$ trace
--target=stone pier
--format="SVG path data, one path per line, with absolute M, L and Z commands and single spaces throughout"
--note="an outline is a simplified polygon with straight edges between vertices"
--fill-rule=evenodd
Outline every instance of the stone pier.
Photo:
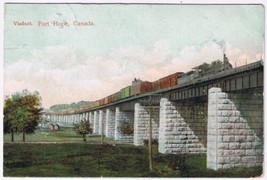
M 220 88 L 211 88 L 209 91 L 208 114 L 208 131 L 207 154 L 207 167 L 215 170 L 236 167 L 246 167 L 261 166 L 263 162 L 263 100 L 262 93 L 258 93 L 254 92 L 250 93 L 223 93 Z
M 142 106 L 138 103 L 135 104 L 134 117 L 134 145 L 138 146 L 143 145 L 144 145 L 144 140 L 148 140 L 149 136 L 149 122 L 150 118 L 149 113 L 149 107 Z M 158 140 L 159 132 L 159 108 L 150 107 L 153 109 L 152 112 L 152 139 L 154 139 Z
M 106 111 L 102 110 L 100 110 L 99 113 L 99 135 L 103 134 L 104 136 L 105 134 L 106 127 L 105 129 L 106 126 L 105 124 L 106 122 Z
M 120 107 L 116 107 L 115 116 L 115 140 L 128 143 L 133 143 L 133 134 L 130 135 L 124 134 L 121 132 L 121 127 L 123 123 L 127 123 L 133 126 L 134 120 L 134 112 L 130 111 L 122 111 L 118 108 Z
M 115 134 L 115 112 L 109 109 L 107 109 L 106 112 L 106 132 L 105 130 L 106 134 L 106 137 L 109 138 L 114 138 Z
M 99 132 L 99 111 L 94 111 L 94 123 L 93 130 L 93 134 L 99 134 L 100 130 Z
M 172 102 L 165 98 L 162 98 L 160 104 L 160 114 L 159 137 L 159 152 L 166 154 L 189 153 L 205 153 L 206 149 L 203 142 L 201 142 L 199 138 L 192 129 L 186 121 L 187 117 L 182 114 L 179 110 L 181 105 Z M 194 126 L 194 124 L 191 125 Z
M 90 111 L 89 114 L 89 122 L 91 127 L 94 128 L 94 113 Z

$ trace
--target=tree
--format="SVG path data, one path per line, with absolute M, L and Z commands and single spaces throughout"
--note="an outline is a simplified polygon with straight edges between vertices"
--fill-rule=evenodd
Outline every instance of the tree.
M 23 90 L 22 92 L 18 92 L 10 96 L 6 96 L 4 103 L 4 132 L 6 133 L 10 133 L 12 134 L 11 139 L 11 141 L 14 141 L 14 137 L 13 133 L 16 132 L 22 132 L 23 134 L 23 141 L 25 141 L 25 134 L 35 133 L 34 132 L 37 127 L 42 115 L 41 101 L 41 97 L 40 97 L 38 92 L 36 92 L 32 93 L 27 90 Z
M 132 135 L 134 132 L 133 122 L 132 121 L 128 121 L 124 120 L 126 121 L 122 122 L 121 123 L 118 130 L 119 130 L 120 133 L 126 135 Z
M 84 119 L 85 120 L 81 120 L 79 124 L 75 124 L 74 126 L 74 130 L 75 130 L 77 134 L 82 135 L 83 141 L 86 141 L 85 135 L 87 134 L 91 134 L 92 133 L 92 129 L 90 125 L 89 121 L 88 121 Z

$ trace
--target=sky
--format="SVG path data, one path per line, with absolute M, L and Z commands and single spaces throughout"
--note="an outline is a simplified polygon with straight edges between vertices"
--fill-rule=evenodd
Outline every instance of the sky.
M 26 89 L 39 92 L 42 98 L 43 107 L 48 108 L 53 105 L 77 102 L 82 100 L 94 101 L 114 93 L 131 84 L 134 78 L 150 81 L 154 81 L 160 78 L 176 72 L 185 72 L 204 62 L 211 62 L 218 59 L 222 60 L 224 52 L 234 67 L 257 61 L 264 58 L 264 7 L 260 5 L 185 5 L 117 4 L 5 4 L 4 21 L 4 53 L 3 92 L 4 96 Z M 90 26 L 74 26 L 73 22 L 90 22 Z M 68 23 L 63 28 L 52 25 L 55 21 Z M 32 26 L 18 26 L 16 22 L 32 23 Z

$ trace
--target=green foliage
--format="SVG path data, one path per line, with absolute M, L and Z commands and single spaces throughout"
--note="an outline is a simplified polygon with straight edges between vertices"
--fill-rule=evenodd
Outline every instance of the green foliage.
M 93 130 L 92 129 L 90 125 L 90 122 L 86 120 L 81 120 L 79 124 L 75 124 L 74 127 L 74 131 L 75 129 L 76 133 L 83 136 L 83 140 L 86 141 L 85 136 L 87 134 L 91 134 Z
M 41 97 L 40 97 L 38 92 L 36 92 L 32 93 L 27 90 L 23 90 L 22 92 L 18 92 L 12 95 L 5 98 L 4 105 L 4 131 L 5 133 L 9 133 L 10 131 L 21 132 L 29 134 L 29 133 L 33 133 L 41 119 L 42 112 L 41 103 Z
M 56 112 L 63 112 L 61 111 L 68 112 L 78 110 L 85 109 L 91 106 L 94 102 L 88 101 L 81 101 L 77 103 L 65 104 L 58 104 L 54 105 L 49 108 L 49 111 Z
M 18 147 L 13 145 L 5 145 L 4 149 L 4 176 L 21 177 L 65 177 L 101 177 L 99 176 L 108 177 L 136 177 L 147 176 L 147 161 L 146 150 L 142 148 L 135 148 L 131 146 L 131 148 L 121 145 L 120 146 L 89 144 L 79 144 L 40 144 L 36 145 L 18 144 L 19 150 L 13 151 Z M 21 162 L 26 152 L 29 157 L 26 162 Z
M 34 132 L 36 133 L 27 135 L 27 141 L 30 142 L 73 142 L 75 143 L 80 141 L 81 136 L 76 133 L 72 128 L 61 127 L 60 131 L 51 131 L 47 128 L 39 128 Z M 89 134 L 91 135 L 87 135 L 88 142 L 93 143 L 100 143 L 101 139 L 101 135 L 95 135 Z M 6 143 L 10 142 L 11 136 L 11 134 L 4 134 L 4 142 Z M 110 139 L 106 139 L 104 140 L 106 143 L 113 144 L 116 142 L 114 140 Z M 22 142 L 22 139 L 15 139 L 17 143 L 18 142 Z M 23 135 L 20 133 L 15 134 L 18 136 L 19 136 Z
M 63 110 L 67 110 L 71 108 L 70 107 L 69 104 L 56 104 L 58 105 L 54 105 L 49 108 L 49 110 L 56 112 Z
M 24 132 L 26 127 L 28 123 L 31 123 L 30 120 L 31 113 L 28 111 L 26 107 L 17 107 L 17 108 L 13 110 L 13 111 L 10 115 L 12 127 L 14 127 L 17 131 L 18 132 Z
M 128 135 L 132 135 L 134 131 L 133 122 L 127 121 L 125 121 L 121 123 L 119 127 L 119 131 L 121 134 Z
M 158 139 L 152 139 L 152 140 L 151 144 L 154 145 L 158 145 Z M 149 142 L 148 138 L 147 140 L 146 138 L 144 141 L 143 139 L 143 144 L 147 146 L 148 146 Z
M 177 154 L 169 155 L 157 153 L 153 153 L 153 171 L 149 172 L 148 164 L 147 149 L 146 147 L 137 147 L 130 145 L 102 145 L 98 144 L 74 143 L 72 144 L 4 144 L 4 154 L 3 171 L 4 177 L 102 177 L 100 176 L 107 177 L 256 177 L 262 175 L 262 167 L 240 168 L 235 168 L 224 170 L 215 171 L 206 168 L 206 155 L 187 155 Z

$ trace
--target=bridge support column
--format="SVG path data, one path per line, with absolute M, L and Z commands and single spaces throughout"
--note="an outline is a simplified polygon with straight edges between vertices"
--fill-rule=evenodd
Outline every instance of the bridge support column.
M 67 115 L 66 118 L 66 126 L 69 127 L 73 127 L 72 118 L 73 115 Z
M 86 114 L 87 113 L 82 113 L 81 115 L 81 119 L 84 120 L 85 120 Z
M 73 120 L 74 118 L 74 125 L 77 121 L 77 116 L 79 115 L 75 114 L 74 115 Z
M 57 121 L 57 115 L 53 115 L 53 122 L 56 123 Z
M 220 169 L 225 169 L 235 167 L 243 167 L 262 166 L 263 158 L 263 98 L 262 93 L 249 93 L 241 94 L 233 93 L 229 94 L 222 92 L 220 88 L 211 88 L 209 91 L 208 114 L 208 131 L 207 154 L 207 167 L 215 170 Z
M 99 134 L 99 112 L 98 111 L 94 111 L 94 124 L 93 133 L 95 134 Z
M 144 140 L 148 140 L 149 136 L 149 122 L 150 118 L 149 113 L 149 108 L 144 106 L 142 106 L 138 103 L 135 104 L 134 117 L 134 145 L 138 146 L 143 145 L 144 145 Z M 158 141 L 159 131 L 159 109 L 153 109 L 152 120 L 152 139 L 157 139 Z
M 86 115 L 86 120 L 89 121 L 89 112 L 87 112 Z
M 71 118 L 72 115 L 68 115 L 67 118 L 67 123 L 72 125 Z
M 87 120 L 87 112 L 86 112 L 84 113 L 83 114 L 83 120 Z
M 78 120 L 78 116 L 80 115 L 76 114 L 74 116 L 74 123 L 77 123 Z
M 72 116 L 71 114 L 71 123 L 74 124 L 75 117 L 74 113 Z
M 105 130 L 106 130 L 105 126 L 106 116 L 106 112 L 104 110 L 100 110 L 99 113 L 99 134 L 100 136 L 103 132 L 103 135 L 105 135 Z
M 91 127 L 94 128 L 94 113 L 93 112 L 89 112 L 89 122 Z
M 116 107 L 115 116 L 115 140 L 116 140 L 128 143 L 132 143 L 133 141 L 133 134 L 123 134 L 123 131 L 122 133 L 121 128 L 123 124 L 128 126 L 132 128 L 133 128 L 134 114 L 132 111 L 120 111 L 119 107 Z
M 179 109 L 174 102 L 172 102 L 165 98 L 161 98 L 160 107 L 160 114 L 159 137 L 159 152 L 165 154 L 188 153 L 202 153 L 206 151 L 205 147 L 204 147 L 203 143 L 200 142 L 198 137 L 196 136 L 194 132 L 189 126 L 184 119 L 186 117 L 182 117 L 181 114 L 178 109 Z
M 107 109 L 106 112 L 106 137 L 110 138 L 114 138 L 115 126 L 115 112 L 109 109 Z
M 56 122 L 54 123 L 59 123 L 59 115 L 56 115 Z
M 65 122 L 68 127 L 69 125 L 69 119 L 70 115 L 65 115 Z

